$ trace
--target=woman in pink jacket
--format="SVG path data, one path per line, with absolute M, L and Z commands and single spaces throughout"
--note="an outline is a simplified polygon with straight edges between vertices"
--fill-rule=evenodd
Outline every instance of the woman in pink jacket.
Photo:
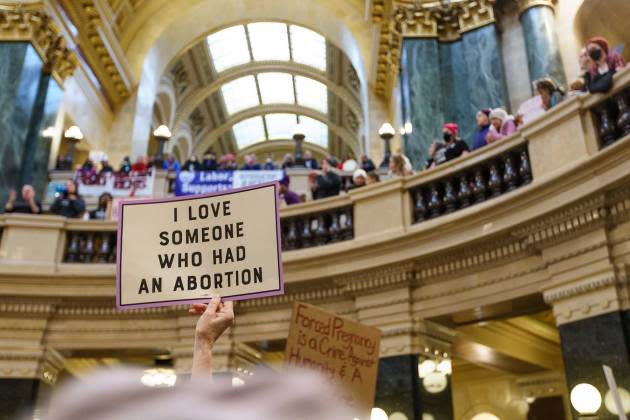
M 490 116 L 491 125 L 487 135 L 486 140 L 489 144 L 508 136 L 512 134 L 516 131 L 516 124 L 513 117 L 507 113 L 503 108 L 496 108 L 491 111 Z

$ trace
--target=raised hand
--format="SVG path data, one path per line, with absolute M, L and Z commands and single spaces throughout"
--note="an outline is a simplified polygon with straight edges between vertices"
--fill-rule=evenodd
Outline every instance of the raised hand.
M 212 299 L 209 304 L 192 304 L 189 313 L 198 315 L 201 314 L 196 326 L 196 338 L 208 341 L 213 344 L 227 328 L 233 325 L 234 320 L 233 301 L 222 301 L 217 297 Z

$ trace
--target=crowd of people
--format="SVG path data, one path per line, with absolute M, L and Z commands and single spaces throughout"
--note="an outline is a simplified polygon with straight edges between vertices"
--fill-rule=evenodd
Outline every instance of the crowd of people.
M 130 177 L 148 175 L 155 166 L 171 172 L 188 171 L 242 170 L 283 170 L 299 166 L 291 153 L 287 153 L 279 164 L 274 162 L 272 154 L 267 155 L 264 163 L 259 163 L 255 154 L 245 155 L 241 166 L 233 153 L 224 154 L 219 159 L 215 153 L 207 153 L 200 161 L 194 153 L 181 165 L 172 154 L 167 154 L 162 162 L 156 162 L 152 156 L 138 156 L 133 164 L 129 157 L 125 157 L 116 171 L 105 158 L 98 165 L 89 159 L 78 168 L 74 180 L 68 181 L 51 206 L 50 211 L 54 214 L 74 218 L 81 217 L 87 214 L 92 219 L 110 219 L 113 197 L 108 193 L 103 193 L 99 198 L 97 208 L 86 213 L 85 202 L 79 193 L 77 180 L 86 185 L 102 183 L 105 176 Z M 530 121 L 560 103 L 565 97 L 564 89 L 548 76 L 534 82 L 536 95 L 521 106 L 515 116 L 511 115 L 503 108 L 481 108 L 476 114 L 477 129 L 470 143 L 459 137 L 459 126 L 454 122 L 446 122 L 442 128 L 442 139 L 430 143 L 425 169 L 429 169 L 499 141 L 515 132 L 519 126 Z M 319 163 L 307 149 L 302 156 L 301 166 L 312 171 L 308 176 L 308 186 L 314 200 L 335 196 L 344 191 L 348 191 L 378 182 L 380 178 L 375 163 L 365 154 L 357 161 L 350 155 L 341 161 L 329 155 Z M 612 88 L 614 74 L 627 65 L 617 50 L 611 49 L 607 39 L 600 37 L 595 37 L 588 40 L 579 57 L 581 76 L 569 86 L 568 96 L 578 95 L 585 92 L 606 93 Z M 5 213 L 42 213 L 41 203 L 35 199 L 35 192 L 32 186 L 24 185 L 19 198 L 16 191 L 11 191 L 5 206 Z M 411 163 L 405 155 L 399 151 L 389 156 L 388 177 L 406 176 L 414 173 Z M 280 183 L 282 197 L 288 206 L 306 201 L 307 197 L 291 191 L 289 176 L 285 173 Z

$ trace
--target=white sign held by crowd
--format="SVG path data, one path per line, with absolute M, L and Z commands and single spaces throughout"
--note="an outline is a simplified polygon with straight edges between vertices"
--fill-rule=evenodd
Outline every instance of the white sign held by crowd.
M 228 300 L 238 300 L 282 294 L 284 289 L 282 273 L 278 203 L 278 183 L 274 182 L 211 194 L 171 198 L 122 201 L 118 211 L 117 287 L 117 307 L 121 309 L 162 306 L 207 301 L 216 295 Z

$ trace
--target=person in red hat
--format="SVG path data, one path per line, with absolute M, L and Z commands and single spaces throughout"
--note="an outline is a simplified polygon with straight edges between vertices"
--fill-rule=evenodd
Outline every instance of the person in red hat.
M 584 76 L 585 82 L 585 88 L 592 93 L 603 93 L 607 92 L 612 88 L 613 82 L 612 78 L 615 73 L 625 67 L 625 62 L 618 52 L 610 50 L 609 43 L 604 37 L 593 37 L 588 40 L 586 48 L 588 57 L 588 70 Z
M 458 124 L 451 122 L 444 124 L 442 132 L 443 132 L 443 138 L 446 144 L 445 151 L 445 162 L 459 157 L 468 154 L 470 150 L 466 142 L 458 137 Z

